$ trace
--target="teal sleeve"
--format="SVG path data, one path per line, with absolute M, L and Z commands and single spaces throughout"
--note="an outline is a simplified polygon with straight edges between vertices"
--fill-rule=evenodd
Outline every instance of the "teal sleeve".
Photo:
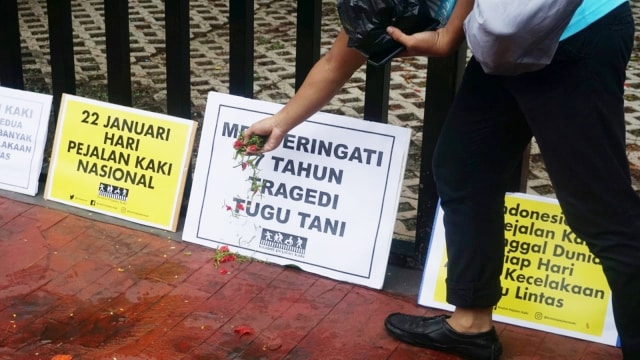
M 584 0 L 581 6 L 576 11 L 571 21 L 560 38 L 562 40 L 576 33 L 585 28 L 628 0 Z

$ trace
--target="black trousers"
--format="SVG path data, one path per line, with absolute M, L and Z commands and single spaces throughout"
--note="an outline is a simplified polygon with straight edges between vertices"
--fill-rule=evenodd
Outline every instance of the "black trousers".
M 524 149 L 534 135 L 538 144 L 561 207 L 572 231 L 588 244 L 589 248 L 600 260 L 612 292 L 614 316 L 625 354 L 640 350 L 640 199 L 632 188 L 626 150 L 623 93 L 626 69 L 633 46 L 634 26 L 629 4 L 625 3 L 580 32 L 562 41 L 551 64 L 540 71 L 509 77 L 486 75 L 473 57 L 467 67 L 461 85 L 438 142 L 434 160 L 434 172 L 443 210 L 448 257 L 447 302 L 459 307 L 473 308 L 494 306 L 501 297 L 500 277 L 503 267 L 504 243 L 504 198 L 509 177 L 521 158 Z

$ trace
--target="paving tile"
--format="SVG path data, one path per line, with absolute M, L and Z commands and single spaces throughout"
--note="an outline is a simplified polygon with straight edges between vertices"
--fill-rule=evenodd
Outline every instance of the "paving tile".
M 181 251 L 170 257 L 164 262 L 147 274 L 148 277 L 157 279 L 168 283 L 175 284 L 183 282 L 190 277 L 201 268 L 213 264 L 212 259 L 214 252 L 203 251 L 193 247 L 184 247 Z M 155 250 L 152 254 L 159 254 Z M 210 271 L 214 268 L 211 265 Z
M 170 239 L 164 239 L 160 237 L 150 237 L 147 242 L 148 246 L 143 249 L 143 252 L 160 256 L 165 258 L 169 258 L 183 251 L 187 244 L 183 243 Z
M 6 223 L 7 224 L 2 225 L 3 229 L 7 231 L 10 235 L 12 237 L 24 238 L 23 234 L 28 231 L 32 230 L 37 229 L 39 224 L 38 220 L 32 219 L 22 216 L 16 216 Z
M 500 332 L 499 333 L 500 339 L 503 345 L 503 356 L 506 358 L 517 358 L 521 356 L 531 356 L 536 353 L 537 349 L 540 347 L 544 340 L 544 333 L 539 332 L 528 329 L 530 331 L 514 331 L 513 328 L 507 328 Z
M 74 259 L 73 257 L 67 256 L 59 252 L 50 250 L 49 252 L 42 257 L 30 267 L 39 267 L 40 275 L 45 278 L 49 280 L 62 273 L 70 269 L 79 259 Z M 51 272 L 55 274 L 47 275 Z
M 259 284 L 266 285 L 275 279 L 285 268 L 281 266 L 274 265 L 260 262 L 256 261 L 249 262 L 236 277 L 242 279 Z
M 375 299 L 364 296 L 367 292 L 359 288 L 355 288 L 349 292 L 315 328 L 311 330 L 308 334 L 290 354 L 294 358 L 298 356 L 302 356 L 306 353 L 313 352 L 313 358 L 330 358 L 336 354 L 345 358 L 363 359 L 368 358 L 384 359 L 391 353 L 397 344 L 385 334 L 382 322 L 377 321 L 373 327 L 370 321 L 372 315 L 379 311 L 379 304 Z
M 285 339 L 296 343 L 300 341 L 314 328 L 322 321 L 331 310 L 348 292 L 353 287 L 349 286 L 336 287 L 334 282 L 320 280 L 314 282 L 312 286 L 306 290 L 304 294 L 294 303 L 271 323 L 262 333 L 271 337 Z
M 167 330 L 158 326 L 164 319 L 160 314 L 156 314 L 152 312 L 147 312 L 128 319 L 128 326 L 120 332 L 113 335 L 108 341 L 104 349 L 101 349 L 99 353 L 110 356 L 111 358 L 132 357 L 145 358 L 140 354 L 156 341 L 161 341 L 162 337 Z
M 247 264 L 234 262 L 222 264 L 221 266 L 215 267 L 212 261 L 206 263 L 188 277 L 184 282 L 209 293 L 213 294 L 228 282 L 232 280 Z
M 117 264 L 119 268 L 123 269 L 124 271 L 129 272 L 140 278 L 145 278 L 155 269 L 167 261 L 165 257 L 156 253 L 143 251 L 123 260 Z
M 33 207 L 33 205 L 28 204 L 20 202 L 5 198 L 1 198 L 0 205 L 0 225 L 4 229 L 7 224 L 19 215 L 27 211 Z M 9 230 L 8 228 L 4 230 Z
M 422 348 L 403 344 L 401 344 L 390 355 L 387 360 L 459 360 L 460 357 L 444 353 Z
M 536 350 L 535 355 L 541 356 L 543 358 L 551 358 L 561 360 L 567 359 L 565 360 L 580 358 L 585 353 L 588 343 L 587 341 L 568 337 L 552 336 L 546 333 L 540 345 Z
M 82 234 L 95 225 L 91 220 L 73 215 L 68 215 L 60 221 L 54 226 L 43 231 L 43 235 L 47 240 L 53 251 L 54 250 L 58 250 L 69 242 Z
M 68 355 L 72 357 L 72 359 L 83 359 L 89 354 L 89 350 L 78 347 L 72 344 L 62 343 L 44 342 L 40 344 L 20 350 L 18 356 L 26 355 L 26 359 L 41 360 L 51 360 L 57 355 Z
M 23 297 L 2 300 L 10 304 L 0 312 L 0 320 L 3 330 L 0 334 L 0 346 L 7 346 L 6 339 L 14 334 L 20 334 L 20 336 L 31 336 L 36 338 L 30 330 L 34 328 L 33 323 L 41 319 L 58 300 L 56 296 L 42 291 L 33 293 Z
M 204 342 L 206 343 L 201 344 L 195 349 L 187 356 L 188 359 L 197 360 L 223 360 L 232 359 L 239 356 L 239 354 L 234 353 L 226 349 L 221 347 L 214 343 Z
M 138 233 L 123 233 L 109 241 L 105 242 L 104 247 L 100 248 L 104 253 L 103 258 L 113 263 L 120 263 L 142 251 L 148 244 L 144 242 Z
M 162 282 L 150 279 L 141 279 L 123 293 L 110 302 L 106 303 L 104 309 L 113 312 L 123 313 L 129 318 L 138 318 L 174 288 L 171 286 Z
M 5 243 L 0 247 L 2 254 L 3 261 L 0 261 L 0 289 L 5 289 L 9 287 L 15 287 L 18 285 L 26 285 L 30 290 L 34 288 L 35 283 L 27 282 L 25 278 L 33 279 L 34 276 L 40 275 L 41 270 L 37 269 L 38 274 L 34 274 L 32 266 L 48 255 L 49 251 L 45 241 L 36 227 L 28 230 L 23 231 L 12 240 Z
M 256 296 L 264 290 L 266 284 L 258 284 L 235 276 L 234 279 L 226 284 L 215 293 L 206 301 L 202 303 L 199 309 L 209 311 L 219 316 L 227 321 L 237 314 L 241 310 Z
M 102 238 L 96 238 L 89 231 L 94 228 L 90 228 L 79 236 L 73 238 L 66 242 L 62 247 L 57 250 L 61 254 L 79 259 L 87 259 L 99 256 L 101 256 L 100 250 L 107 245 Z
M 582 359 L 589 360 L 604 360 L 621 359 L 622 357 L 620 353 L 620 350 L 615 347 L 596 343 L 589 343 L 585 351 L 582 356 Z
M 264 290 L 254 297 L 244 306 L 242 311 L 235 315 L 230 321 L 235 324 L 245 324 L 250 326 L 257 334 L 270 325 L 286 311 L 291 308 L 305 292 L 307 288 L 313 284 L 314 280 L 308 276 L 298 273 L 297 271 L 285 270 L 267 286 Z
M 37 227 L 41 230 L 45 230 L 51 227 L 56 224 L 63 219 L 69 215 L 66 212 L 58 210 L 37 206 L 39 207 L 33 207 L 29 209 L 25 212 L 21 214 L 21 216 L 37 221 Z
M 190 312 L 185 318 L 178 322 L 176 326 L 167 331 L 160 339 L 160 341 L 155 342 L 148 347 L 150 349 L 162 349 L 177 352 L 183 354 L 187 354 L 193 351 L 203 343 L 223 324 L 218 321 L 220 317 L 209 312 Z
M 177 284 L 181 282 L 188 277 L 194 272 L 194 269 L 190 268 L 187 263 L 169 260 L 167 260 L 152 270 L 147 274 L 147 277 L 161 281 L 171 284 Z
M 61 274 L 42 266 L 39 264 L 34 264 L 28 268 L 5 275 L 7 282 L 2 283 L 5 285 L 0 286 L 0 298 L 7 297 L 12 297 L 23 296 L 31 293 L 50 282 L 54 278 L 59 277 Z M 2 308 L 2 304 L 0 304 L 0 309 Z
M 103 263 L 88 259 L 82 259 L 76 263 L 69 269 L 46 284 L 45 284 L 43 288 L 48 291 L 55 294 L 72 295 L 77 293 L 94 282 L 96 281 L 114 267 L 113 265 Z
M 242 353 L 241 356 L 244 359 L 284 359 L 297 345 L 297 343 L 281 337 L 263 333 L 256 337 Z

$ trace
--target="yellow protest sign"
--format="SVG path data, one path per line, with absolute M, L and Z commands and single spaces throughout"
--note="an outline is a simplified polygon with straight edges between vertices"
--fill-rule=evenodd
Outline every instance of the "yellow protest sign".
M 494 319 L 509 323 L 615 345 L 617 337 L 610 307 L 610 291 L 599 260 L 589 250 L 583 240 L 576 236 L 568 226 L 557 200 L 522 194 L 508 194 L 505 199 L 505 253 L 501 280 L 502 298 L 494 309 Z M 419 301 L 422 305 L 453 309 L 446 302 L 446 273 L 447 261 L 441 210 L 439 212 L 432 238 Z
M 62 99 L 45 193 L 45 198 L 147 225 L 175 231 L 188 166 L 193 145 L 196 127 L 193 121 L 64 94 Z

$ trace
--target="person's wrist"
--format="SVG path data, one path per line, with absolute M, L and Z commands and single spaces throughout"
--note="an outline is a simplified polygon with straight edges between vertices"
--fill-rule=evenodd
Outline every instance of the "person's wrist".
M 446 26 L 438 30 L 438 36 L 439 46 L 442 50 L 444 56 L 448 56 L 458 49 L 462 43 L 464 39 L 464 33 L 461 27 L 455 26 L 450 27 Z

